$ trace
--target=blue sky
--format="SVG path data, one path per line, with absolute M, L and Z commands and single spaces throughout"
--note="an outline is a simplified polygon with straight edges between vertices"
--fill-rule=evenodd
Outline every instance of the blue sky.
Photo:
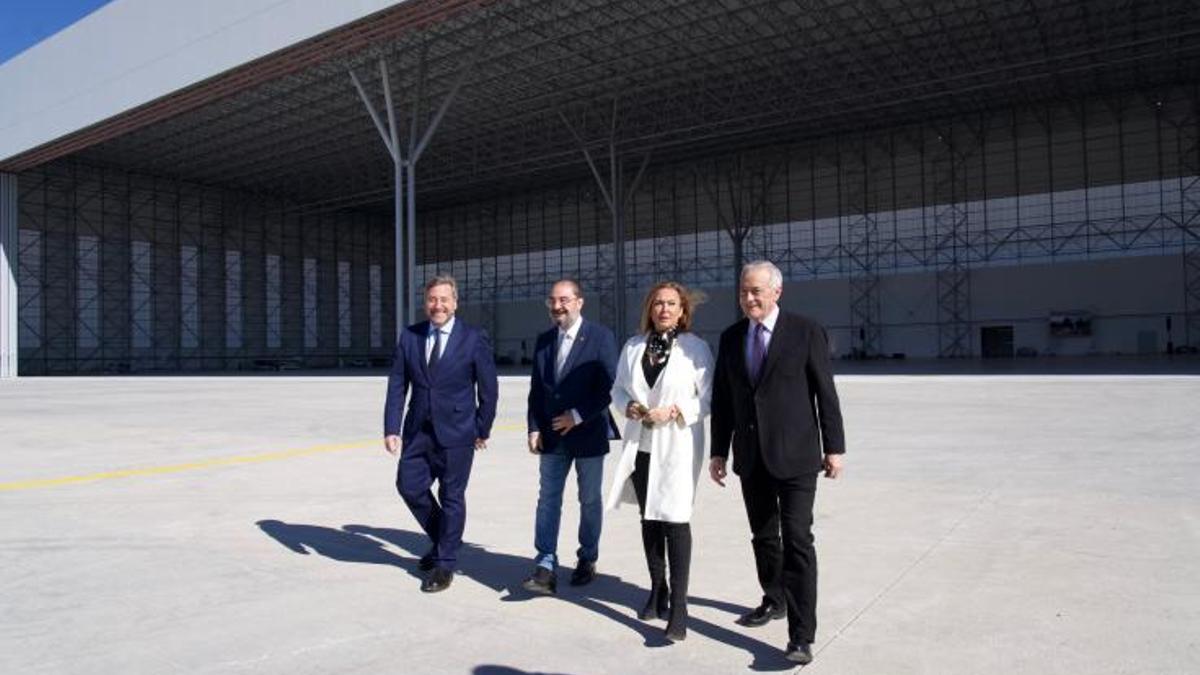
M 4 63 L 28 48 L 63 29 L 111 1 L 107 0 L 0 0 L 0 63 Z

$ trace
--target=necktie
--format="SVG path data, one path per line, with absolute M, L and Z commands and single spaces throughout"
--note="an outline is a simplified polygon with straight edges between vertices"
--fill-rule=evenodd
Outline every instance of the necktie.
M 559 344 L 555 361 L 555 381 L 557 382 L 563 374 L 563 368 L 571 348 L 571 340 L 569 334 L 560 332 L 559 337 Z
M 765 326 L 761 323 L 756 323 L 751 347 L 750 362 L 750 374 L 752 383 L 757 384 L 761 375 L 767 352 L 766 343 L 766 331 Z
M 435 368 L 440 359 L 440 337 L 441 333 L 440 329 L 436 329 L 433 334 L 433 346 L 428 361 L 428 369 L 431 373 Z

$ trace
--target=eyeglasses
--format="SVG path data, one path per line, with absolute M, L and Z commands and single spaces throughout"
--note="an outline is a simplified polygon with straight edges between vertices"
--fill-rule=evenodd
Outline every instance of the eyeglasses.
M 547 307 L 553 307 L 561 305 L 568 305 L 578 300 L 578 297 L 562 296 L 557 297 L 546 297 L 545 303 Z

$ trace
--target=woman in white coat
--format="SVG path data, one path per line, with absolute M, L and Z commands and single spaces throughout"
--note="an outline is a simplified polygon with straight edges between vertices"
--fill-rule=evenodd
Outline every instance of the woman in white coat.
M 688 574 L 691 554 L 690 522 L 695 493 L 705 454 L 705 419 L 709 413 L 713 358 L 705 341 L 690 332 L 696 298 L 682 285 L 674 282 L 659 282 L 649 291 L 644 302 L 639 334 L 627 341 L 619 358 L 612 395 L 613 410 L 624 420 L 623 449 L 607 501 L 608 508 L 615 508 L 620 502 L 637 503 L 642 516 L 642 537 L 651 583 L 650 597 L 638 617 L 644 620 L 667 619 L 666 637 L 673 642 L 686 638 Z M 667 558 L 671 575 L 667 581 Z

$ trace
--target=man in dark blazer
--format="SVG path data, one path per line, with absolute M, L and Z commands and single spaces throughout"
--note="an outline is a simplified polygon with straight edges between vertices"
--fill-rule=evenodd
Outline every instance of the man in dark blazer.
M 747 263 L 741 272 L 738 301 L 746 317 L 729 327 L 721 336 L 713 386 L 710 477 L 722 486 L 727 475 L 726 460 L 732 443 L 735 473 L 739 476 L 752 534 L 752 543 L 759 581 L 764 593 L 761 604 L 737 620 L 743 625 L 759 626 L 786 615 L 788 622 L 787 658 L 798 663 L 810 663 L 816 626 L 817 564 L 811 529 L 817 474 L 822 470 L 829 479 L 839 477 L 845 448 L 841 414 L 833 380 L 826 331 L 813 320 L 779 309 L 783 281 L 781 271 L 769 261 Z
M 553 285 L 546 302 L 554 327 L 537 337 L 528 401 L 528 443 L 530 452 L 539 455 L 539 492 L 535 528 L 535 568 L 522 586 L 533 593 L 556 594 L 557 585 L 557 550 L 563 490 L 572 463 L 576 473 L 580 506 L 579 547 L 571 585 L 585 585 L 594 579 L 602 521 L 602 485 L 604 457 L 609 449 L 609 438 L 616 438 L 615 426 L 608 411 L 618 350 L 612 331 L 600 324 L 584 320 L 581 313 L 585 299 L 577 282 L 564 278 Z
M 484 332 L 456 318 L 457 290 L 453 276 L 436 276 L 426 284 L 424 302 L 427 320 L 405 328 L 398 341 L 389 380 L 384 415 L 385 450 L 400 457 L 395 486 L 421 527 L 432 540 L 432 548 L 420 559 L 420 568 L 428 573 L 421 590 L 435 593 L 450 586 L 465 524 L 465 494 L 475 451 L 485 449 L 497 410 L 498 382 L 491 346 Z M 430 489 L 435 479 L 439 484 L 437 498 Z M 406 395 L 411 391 L 406 412 L 402 415 Z

